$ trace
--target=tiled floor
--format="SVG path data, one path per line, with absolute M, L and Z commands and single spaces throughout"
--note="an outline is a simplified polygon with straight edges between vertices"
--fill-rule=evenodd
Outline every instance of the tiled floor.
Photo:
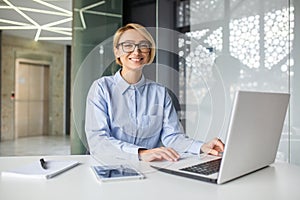
M 70 137 L 66 136 L 38 136 L 36 137 L 32 137 L 20 138 L 14 141 L 6 141 L 0 142 L 0 156 L 20 156 L 43 155 L 70 155 Z

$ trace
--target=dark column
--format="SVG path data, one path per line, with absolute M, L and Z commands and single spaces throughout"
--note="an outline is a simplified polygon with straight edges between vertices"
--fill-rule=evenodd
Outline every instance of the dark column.
M 0 99 L 0 143 L 1 141 L 1 131 L 2 127 L 1 129 L 2 125 L 1 121 L 2 119 L 2 108 L 1 110 L 2 106 L 2 89 L 1 91 L 2 87 L 2 30 L 0 30 L 0 96 L 1 94 Z
M 71 47 L 72 46 L 68 45 L 66 47 L 66 72 L 65 70 L 66 76 L 66 83 L 65 89 L 66 93 L 65 102 L 65 131 L 66 135 L 70 135 L 70 130 L 71 122 L 70 124 L 71 106 Z

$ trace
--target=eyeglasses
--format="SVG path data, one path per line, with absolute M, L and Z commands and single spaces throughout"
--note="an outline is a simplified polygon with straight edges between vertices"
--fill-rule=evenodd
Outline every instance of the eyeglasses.
M 130 53 L 134 51 L 137 46 L 138 48 L 142 53 L 146 53 L 150 52 L 151 46 L 152 45 L 148 42 L 141 42 L 137 44 L 136 44 L 129 42 L 122 42 L 117 45 L 117 49 L 120 45 L 122 46 L 122 50 L 126 53 Z

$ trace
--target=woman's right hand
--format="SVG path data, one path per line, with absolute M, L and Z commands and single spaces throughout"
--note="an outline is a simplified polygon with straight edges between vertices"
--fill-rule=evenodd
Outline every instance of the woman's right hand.
M 160 148 L 148 149 L 139 149 L 138 154 L 139 154 L 139 158 L 143 161 L 149 162 L 154 161 L 160 161 L 164 160 L 173 161 L 177 161 L 180 157 L 180 156 L 174 149 L 165 147 L 158 147 Z

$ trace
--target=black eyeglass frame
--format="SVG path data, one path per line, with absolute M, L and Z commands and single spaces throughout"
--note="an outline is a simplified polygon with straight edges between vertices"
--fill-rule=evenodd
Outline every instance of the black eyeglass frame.
M 123 46 L 122 47 L 123 52 L 127 53 L 131 53 L 134 52 L 135 48 L 138 47 L 138 50 L 142 52 L 143 53 L 149 53 L 151 50 L 152 45 L 150 44 L 152 43 L 144 41 L 136 44 L 131 42 L 122 42 L 117 44 L 117 48 L 119 48 L 119 46 Z M 130 44 L 134 45 L 134 49 L 133 47 L 132 51 L 128 51 L 124 50 L 124 46 L 123 45 L 125 44 Z M 144 50 L 141 49 L 140 46 L 142 44 L 146 44 L 150 46 L 148 48 L 144 48 Z M 143 51 L 146 50 L 147 49 L 147 51 Z

